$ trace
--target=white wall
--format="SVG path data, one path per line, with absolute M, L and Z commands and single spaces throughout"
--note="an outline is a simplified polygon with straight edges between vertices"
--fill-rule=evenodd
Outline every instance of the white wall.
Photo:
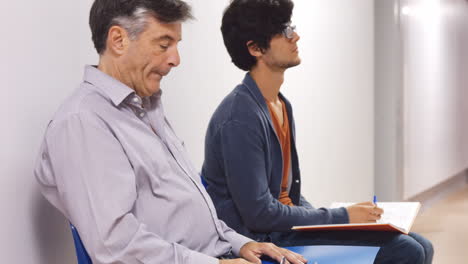
M 468 108 L 465 102 L 468 79 L 466 72 L 468 65 L 468 53 L 465 48 L 468 44 L 468 3 L 464 0 L 445 1 L 435 0 L 420 1 L 406 0 L 377 0 L 376 5 L 376 37 L 375 41 L 376 55 L 376 98 L 375 102 L 376 120 L 375 126 L 376 150 L 376 193 L 387 200 L 420 199 L 428 199 L 431 195 L 459 184 L 468 166 Z
M 4 13 L 0 17 L 0 34 L 2 38 L 0 45 L 1 104 L 0 155 L 1 160 L 0 165 L 0 250 L 3 263 L 22 263 L 55 264 L 72 263 L 74 255 L 71 245 L 71 239 L 66 222 L 39 194 L 32 172 L 35 159 L 47 120 L 52 114 L 66 95 L 73 89 L 80 77 L 78 61 L 77 42 L 80 36 L 75 33 L 81 23 L 76 15 L 77 1 L 50 0 L 46 3 L 39 1 L 13 1 L 3 8 Z
M 375 136 L 374 141 L 375 157 L 375 192 L 380 201 L 397 201 L 402 199 L 403 171 L 402 113 L 403 75 L 402 65 L 403 65 L 399 9 L 400 0 L 376 0 L 374 5 L 375 9 L 375 26 L 374 31 L 375 47 L 375 99 L 374 103 L 375 119 Z
M 466 107 L 465 92 L 468 81 L 466 74 L 468 55 L 466 49 L 468 37 L 468 6 L 465 0 L 445 1 L 415 1 L 402 0 L 402 19 L 401 23 L 403 43 L 404 89 L 404 198 L 409 198 L 422 192 L 452 177 L 468 168 L 468 140 L 466 127 L 468 110 Z
M 317 205 L 327 206 L 331 201 L 362 201 L 371 199 L 374 190 L 373 167 L 373 123 L 373 62 L 374 58 L 373 37 L 373 1 L 309 1 L 296 1 L 295 22 L 302 38 L 299 44 L 303 61 L 302 65 L 292 70 L 287 75 L 283 91 L 294 102 L 299 152 L 304 186 L 304 194 Z
M 33 164 L 47 121 L 66 95 L 70 94 L 82 78 L 82 65 L 98 62 L 90 38 L 87 19 L 92 0 L 80 1 L 65 1 L 51 0 L 46 3 L 10 2 L 8 11 L 1 16 L 0 34 L 9 41 L 0 42 L 1 66 L 2 87 L 0 150 L 0 209 L 2 213 L 0 220 L 0 244 L 2 261 L 6 263 L 23 263 L 54 264 L 73 263 L 75 259 L 67 223 L 39 194 L 32 174 Z M 328 0 L 296 0 L 296 13 L 294 21 L 302 38 L 299 44 L 303 61 L 302 65 L 288 72 L 283 91 L 294 104 L 297 126 L 298 146 L 304 180 L 304 194 L 317 205 L 325 205 L 334 200 L 369 200 L 373 191 L 373 2 L 369 0 L 350 1 Z M 183 138 L 197 167 L 202 164 L 204 133 L 211 113 L 224 96 L 240 81 L 244 74 L 232 65 L 222 43 L 219 29 L 222 10 L 228 1 L 211 0 L 205 1 L 192 0 L 197 20 L 184 26 L 184 39 L 181 45 L 182 65 L 163 82 L 164 98 L 167 114 L 179 135 Z

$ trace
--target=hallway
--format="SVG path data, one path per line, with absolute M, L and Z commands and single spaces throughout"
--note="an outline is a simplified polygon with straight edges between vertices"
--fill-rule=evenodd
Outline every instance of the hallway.
M 411 231 L 419 233 L 433 242 L 435 253 L 433 264 L 459 264 L 468 263 L 468 186 L 463 189 L 436 203 L 418 216 Z

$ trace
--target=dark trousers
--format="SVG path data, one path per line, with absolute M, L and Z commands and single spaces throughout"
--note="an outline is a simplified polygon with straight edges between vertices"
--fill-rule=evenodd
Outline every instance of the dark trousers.
M 413 233 L 406 235 L 398 233 L 386 232 L 358 231 L 334 231 L 312 232 L 300 232 L 293 231 L 289 232 L 275 232 L 271 233 L 267 242 L 271 242 L 282 247 L 312 245 L 339 245 L 362 246 L 376 246 L 381 247 L 374 263 L 379 264 L 428 264 L 432 263 L 433 256 L 434 252 L 433 247 L 431 242 L 420 235 Z

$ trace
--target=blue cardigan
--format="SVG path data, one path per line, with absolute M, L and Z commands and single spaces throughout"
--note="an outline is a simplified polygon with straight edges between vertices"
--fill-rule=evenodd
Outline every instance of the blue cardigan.
M 269 233 L 287 231 L 295 225 L 332 224 L 347 223 L 349 219 L 345 208 L 334 209 L 314 208 L 301 196 L 300 190 L 301 186 L 299 165 L 295 141 L 295 127 L 291 105 L 283 95 L 279 95 L 286 105 L 291 129 L 291 151 L 292 183 L 290 191 L 290 197 L 296 206 L 291 207 L 282 204 L 278 201 L 282 178 L 282 168 L 283 164 L 281 147 L 272 122 L 268 108 L 261 92 L 251 76 L 247 74 L 242 84 L 238 85 L 221 103 L 212 117 L 207 131 L 205 143 L 205 158 L 202 170 L 202 176 L 207 184 L 207 190 L 215 205 L 219 218 L 236 231 L 253 239 L 265 241 Z

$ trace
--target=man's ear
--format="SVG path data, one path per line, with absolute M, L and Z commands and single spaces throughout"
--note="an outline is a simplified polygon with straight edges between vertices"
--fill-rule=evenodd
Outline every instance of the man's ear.
M 123 28 L 119 26 L 115 25 L 110 28 L 108 32 L 107 45 L 107 50 L 117 55 L 123 55 L 128 46 L 130 40 L 127 31 Z
M 255 57 L 257 58 L 262 56 L 264 53 L 263 49 L 259 48 L 257 44 L 252 41 L 248 41 L 247 44 L 246 44 L 250 54 Z

